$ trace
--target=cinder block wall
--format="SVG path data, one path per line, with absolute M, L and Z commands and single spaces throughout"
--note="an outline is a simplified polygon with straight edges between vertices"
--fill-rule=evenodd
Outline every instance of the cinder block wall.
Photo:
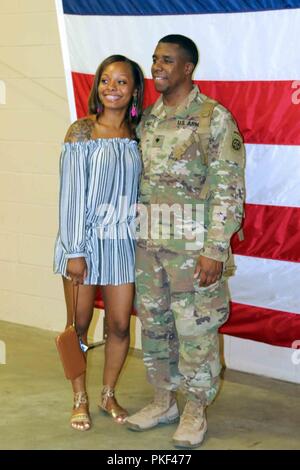
M 58 172 L 60 145 L 69 124 L 69 113 L 57 20 L 54 0 L 1 0 L 0 7 L 0 153 L 0 319 L 59 331 L 65 323 L 65 310 L 60 277 L 52 275 L 53 246 L 57 228 Z

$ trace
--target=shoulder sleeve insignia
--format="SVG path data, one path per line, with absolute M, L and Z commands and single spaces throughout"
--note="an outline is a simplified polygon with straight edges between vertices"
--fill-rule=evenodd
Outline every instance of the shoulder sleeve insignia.
M 239 138 L 235 137 L 234 137 L 232 141 L 232 148 L 237 151 L 239 151 L 241 148 L 241 142 Z

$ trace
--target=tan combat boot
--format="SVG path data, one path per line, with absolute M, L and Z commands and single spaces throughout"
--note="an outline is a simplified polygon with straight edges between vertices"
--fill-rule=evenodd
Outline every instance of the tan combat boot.
M 176 400 L 173 392 L 163 389 L 156 389 L 153 402 L 148 405 L 138 412 L 127 418 L 126 424 L 130 430 L 143 431 L 152 428 L 159 424 L 167 424 L 172 423 L 178 420 L 179 416 Z
M 180 419 L 180 423 L 173 437 L 173 442 L 176 447 L 184 447 L 189 448 L 198 447 L 202 442 L 204 438 L 205 434 L 207 430 L 207 423 L 205 415 L 205 409 L 196 402 L 188 400 L 187 402 L 182 415 Z

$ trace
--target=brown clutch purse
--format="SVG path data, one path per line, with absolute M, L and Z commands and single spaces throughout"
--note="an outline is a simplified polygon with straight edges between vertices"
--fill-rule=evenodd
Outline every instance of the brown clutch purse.
M 56 345 L 64 370 L 66 378 L 72 380 L 81 375 L 86 371 L 86 356 L 81 347 L 80 339 L 76 331 L 76 316 L 78 293 L 79 289 L 77 285 L 76 302 L 74 294 L 75 287 L 73 287 L 73 324 L 67 328 L 60 334 L 55 338 Z

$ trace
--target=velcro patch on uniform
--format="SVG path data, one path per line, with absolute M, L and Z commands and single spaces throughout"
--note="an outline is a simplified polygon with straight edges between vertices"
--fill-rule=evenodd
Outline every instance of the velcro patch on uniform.
M 146 129 L 150 129 L 154 127 L 156 123 L 157 122 L 153 119 L 149 120 L 151 119 L 148 120 L 144 122 L 144 126 Z

